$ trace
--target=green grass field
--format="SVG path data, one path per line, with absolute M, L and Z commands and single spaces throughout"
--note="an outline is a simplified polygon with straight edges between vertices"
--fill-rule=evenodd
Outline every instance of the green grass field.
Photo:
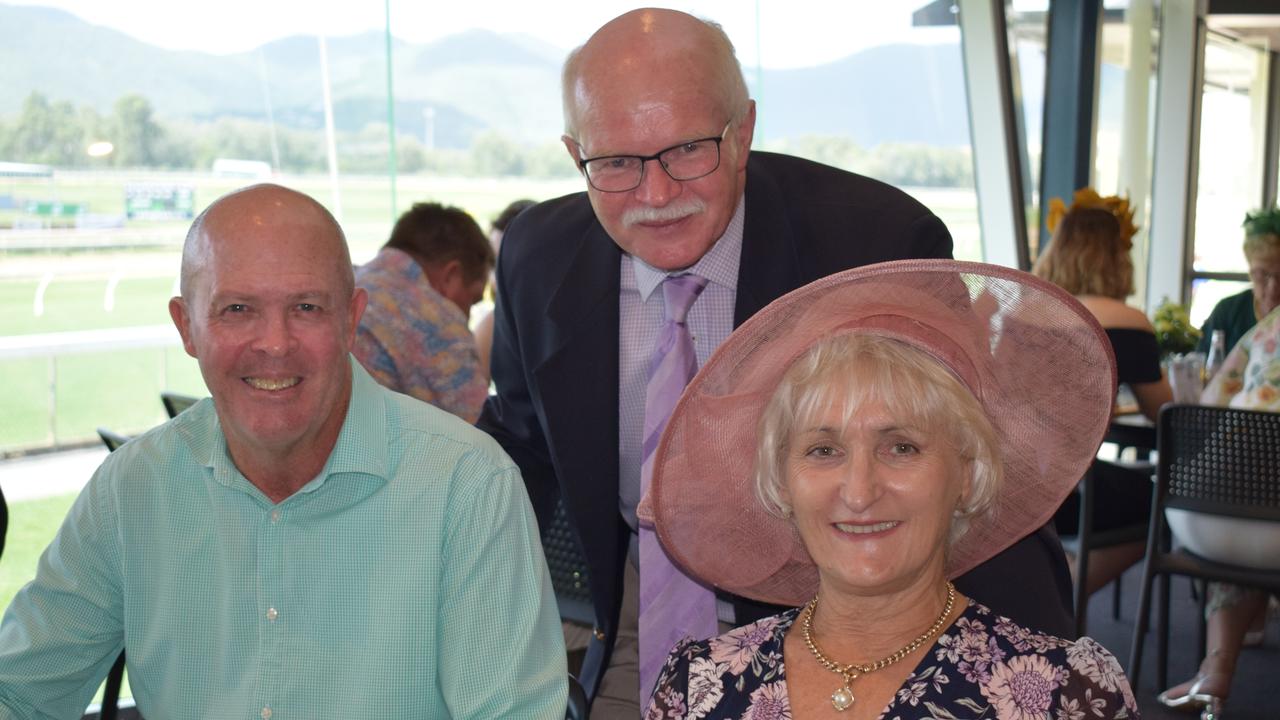
M 173 293 L 186 221 L 129 221 L 124 228 L 81 233 L 71 230 L 35 231 L 36 238 L 47 238 L 50 249 L 33 249 L 32 231 L 4 230 L 23 215 L 17 209 L 0 211 L 0 248 L 24 245 L 24 250 L 0 250 L 0 337 L 170 324 L 166 303 Z M 92 440 L 99 425 L 132 435 L 164 420 L 158 396 L 162 389 L 196 395 L 206 394 L 195 362 L 176 347 L 118 350 L 44 358 L 0 359 L 0 376 L 7 391 L 0 397 L 0 453 Z M 20 209 L 28 199 L 84 204 L 93 215 L 123 214 L 127 182 L 192 185 L 198 211 L 224 193 L 248 183 L 241 180 L 175 173 L 56 173 L 53 179 L 0 179 L 0 195 L 13 195 Z M 392 219 L 390 183 L 383 177 L 344 177 L 336 199 L 326 176 L 280 177 L 278 181 L 314 196 L 341 217 L 357 263 L 371 257 L 389 234 Z M 396 189 L 398 209 L 426 200 L 464 207 L 484 226 L 512 200 L 524 197 L 543 199 L 576 190 L 577 182 L 411 177 L 401 179 Z M 69 249 L 100 240 L 103 235 L 116 245 L 99 250 Z M 47 272 L 53 275 L 37 304 L 37 292 Z M 145 238 L 149 247 L 137 249 L 139 238 Z
M 75 498 L 77 494 L 67 494 L 9 504 L 10 520 L 4 552 L 0 559 L 0 608 L 7 608 L 18 591 L 35 576 L 39 558 L 52 539 Z M 124 697 L 132 697 L 126 681 L 122 691 Z M 101 688 L 93 701 L 101 702 Z

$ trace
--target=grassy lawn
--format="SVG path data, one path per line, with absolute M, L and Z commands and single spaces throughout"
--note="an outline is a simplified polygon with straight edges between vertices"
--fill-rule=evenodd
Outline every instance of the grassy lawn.
M 119 246 L 102 250 L 0 251 L 0 337 L 170 324 L 166 303 L 173 293 L 187 221 L 129 221 L 125 228 L 79 234 L 71 230 L 47 233 L 51 243 L 79 244 L 100 240 L 100 236 L 118 239 Z M 90 440 L 99 425 L 130 435 L 164 421 L 158 395 L 163 389 L 194 395 L 206 394 L 196 363 L 177 346 L 65 355 L 57 358 L 0 359 L 0 376 L 8 390 L 0 397 L 0 452 Z M 50 179 L 0 179 L 0 192 L 22 200 L 49 200 L 85 204 L 93 214 L 123 214 L 125 184 L 135 181 L 192 185 L 197 213 L 222 194 L 248 183 L 243 180 L 185 173 L 97 173 L 59 171 Z M 393 221 L 389 180 L 379 177 L 343 177 L 336 199 L 327 176 L 283 176 L 276 181 L 312 195 L 340 216 L 356 262 L 368 260 L 385 241 Z M 399 179 L 396 200 L 400 211 L 421 200 L 465 207 L 484 227 L 512 200 L 524 197 L 543 199 L 574 191 L 581 182 L 412 176 Z M 138 250 L 121 250 L 144 235 L 158 237 L 165 246 Z M 0 228 L 20 215 L 16 210 L 0 212 Z M 25 237 L 21 232 L 0 229 L 0 240 Z M 52 275 L 37 303 L 37 292 L 46 274 Z
M 75 498 L 75 493 L 19 502 L 9 503 L 10 523 L 3 554 L 0 558 L 0 607 L 7 608 L 13 597 L 21 587 L 34 578 L 39 557 L 52 539 Z
M 18 591 L 35 576 L 39 558 L 53 538 L 77 495 L 74 493 L 9 504 L 10 523 L 3 554 L 0 558 L 0 607 L 7 608 Z M 132 697 L 127 679 L 120 693 L 124 697 Z M 92 702 L 100 702 L 102 692 L 100 688 Z

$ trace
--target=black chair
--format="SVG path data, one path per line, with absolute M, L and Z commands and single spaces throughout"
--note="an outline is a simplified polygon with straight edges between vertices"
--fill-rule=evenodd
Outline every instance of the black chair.
M 0 557 L 2 557 L 7 531 L 9 517 L 7 503 L 4 497 L 2 490 L 0 490 Z
M 1148 628 L 1152 583 L 1157 577 L 1161 580 L 1157 634 L 1158 687 L 1167 686 L 1170 575 L 1183 575 L 1202 581 L 1223 582 L 1280 592 L 1280 571 L 1267 571 L 1209 560 L 1182 548 L 1173 549 L 1164 510 L 1173 508 L 1213 515 L 1280 522 L 1280 413 L 1188 405 L 1168 405 L 1162 409 L 1158 424 L 1159 458 L 1140 603 L 1130 655 L 1129 678 L 1135 689 L 1138 685 L 1145 635 Z M 1203 618 L 1201 614 L 1201 640 L 1203 656 Z
M 589 706 L 585 692 L 580 682 L 571 673 L 568 677 L 568 700 L 566 712 L 566 720 L 586 720 Z
M 171 392 L 161 392 L 161 399 L 169 418 L 175 417 L 181 412 L 198 402 L 200 398 Z
M 1089 554 L 1094 550 L 1141 541 L 1146 538 L 1148 527 L 1147 523 L 1129 525 L 1105 530 L 1094 530 L 1094 516 L 1098 493 L 1097 488 L 1099 471 L 1142 473 L 1141 466 L 1131 467 L 1096 459 L 1077 486 L 1078 512 L 1077 534 L 1073 537 L 1063 537 L 1063 548 L 1073 553 L 1076 558 L 1074 600 L 1076 637 L 1086 635 L 1088 607 L 1087 581 L 1089 566 Z M 1112 618 L 1118 618 L 1121 598 L 1121 577 L 1116 577 L 1112 582 Z
M 594 605 L 590 593 L 589 578 L 585 559 L 561 499 L 557 504 L 551 523 L 542 534 L 542 543 L 558 605 L 561 619 L 595 627 Z M 586 653 L 577 672 L 577 681 L 584 694 L 584 699 L 588 708 L 603 675 L 604 639 L 598 632 L 593 631 Z
M 98 717 L 102 720 L 117 720 L 119 709 L 119 697 L 123 681 L 126 663 L 125 653 L 123 649 L 107 674 L 102 700 Z M 128 437 L 99 426 L 97 432 L 109 452 L 113 452 L 132 438 Z

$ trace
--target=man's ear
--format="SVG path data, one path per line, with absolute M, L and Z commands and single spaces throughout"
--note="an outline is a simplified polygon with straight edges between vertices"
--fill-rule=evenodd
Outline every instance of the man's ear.
M 439 263 L 423 269 L 429 283 L 436 292 L 442 295 L 450 296 L 452 292 L 464 283 L 464 276 L 461 259 L 455 259 Z
M 737 158 L 738 170 L 745 169 L 754 134 L 754 127 L 756 116 L 756 106 L 754 100 L 748 100 L 748 107 L 742 118 L 733 132 L 737 139 L 737 146 L 739 154 Z
M 190 329 L 190 316 L 185 301 L 182 297 L 174 296 L 169 302 L 169 313 L 182 339 L 184 348 L 188 355 L 194 358 L 197 357 Z
M 581 172 L 582 168 L 580 164 L 581 160 L 581 148 L 577 141 L 566 134 L 561 136 L 561 140 L 572 159 L 576 168 Z
M 359 322 L 367 306 L 368 298 L 368 293 L 363 287 L 356 287 L 349 302 L 349 322 L 347 342 L 348 351 L 350 352 L 354 346 L 354 341 Z

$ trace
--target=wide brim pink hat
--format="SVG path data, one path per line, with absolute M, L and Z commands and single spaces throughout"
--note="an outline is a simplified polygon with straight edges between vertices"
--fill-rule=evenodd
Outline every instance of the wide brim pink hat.
M 761 415 L 788 367 L 818 341 L 842 333 L 868 333 L 890 337 L 925 351 L 950 370 L 977 398 L 995 429 L 1005 477 L 990 512 L 976 516 L 948 555 L 947 575 L 954 578 L 990 558 L 1047 522 L 1084 473 L 1101 442 L 1110 418 L 1116 385 L 1114 356 L 1107 336 L 1089 312 L 1064 290 L 1026 273 L 993 265 L 945 260 L 911 260 L 876 264 L 826 277 L 776 300 L 739 327 L 717 350 L 689 384 L 673 412 L 657 450 L 652 481 L 639 511 L 653 525 L 671 559 L 701 581 L 744 597 L 784 605 L 801 605 L 816 593 L 819 573 L 790 521 L 768 511 L 756 497 L 754 476 Z

